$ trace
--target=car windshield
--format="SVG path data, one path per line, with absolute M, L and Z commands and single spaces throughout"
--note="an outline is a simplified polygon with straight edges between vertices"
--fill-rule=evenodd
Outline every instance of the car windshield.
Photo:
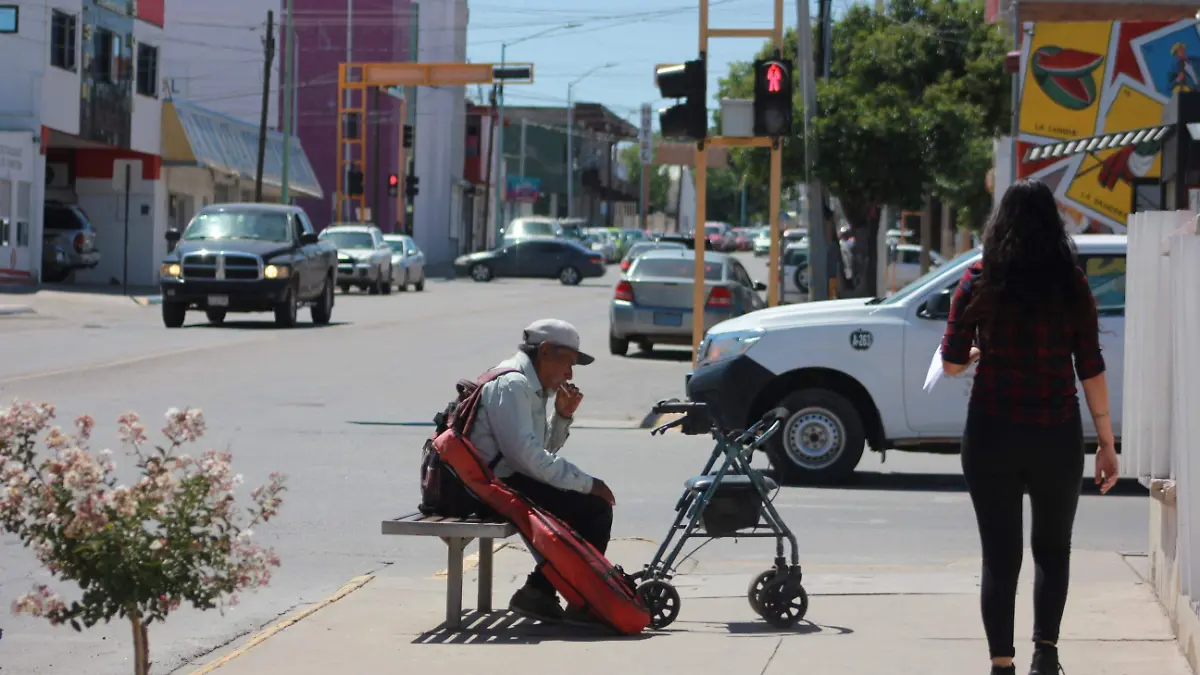
M 186 241 L 234 239 L 257 240 L 275 242 L 289 242 L 293 239 L 286 212 L 269 212 L 246 210 L 244 211 L 227 211 L 200 213 L 192 220 L 181 238 Z
M 632 274 L 637 278 L 650 277 L 655 277 L 692 280 L 694 276 L 695 262 L 694 258 L 642 258 L 638 259 Z M 705 279 L 711 281 L 720 281 L 723 276 L 723 263 L 705 262 Z
M 890 297 L 878 301 L 878 304 L 889 305 L 899 304 L 909 297 L 932 285 L 940 283 L 944 275 L 946 281 L 963 274 L 962 266 L 980 254 L 980 249 L 971 249 L 961 254 L 937 267 L 931 268 L 928 272 L 902 288 Z
M 717 225 L 707 225 L 705 228 L 706 235 L 711 235 L 720 234 L 723 232 L 723 228 Z
M 404 240 L 396 240 L 384 240 L 394 253 L 403 253 L 404 249 Z
M 370 249 L 374 248 L 374 243 L 371 234 L 367 232 L 343 231 L 334 231 L 332 232 L 328 230 L 322 233 L 322 238 L 333 242 L 338 249 Z
M 552 223 L 541 221 L 514 221 L 508 232 L 509 236 L 553 236 L 557 233 Z

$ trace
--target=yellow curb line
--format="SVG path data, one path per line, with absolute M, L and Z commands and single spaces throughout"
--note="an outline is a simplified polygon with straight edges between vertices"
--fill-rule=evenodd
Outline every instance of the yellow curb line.
M 205 675 L 213 671 L 265 641 L 277 633 L 283 630 L 352 593 L 365 585 L 376 577 L 372 573 L 352 579 L 340 588 L 336 593 L 322 601 L 280 622 L 257 634 L 237 649 L 191 673 L 191 675 Z

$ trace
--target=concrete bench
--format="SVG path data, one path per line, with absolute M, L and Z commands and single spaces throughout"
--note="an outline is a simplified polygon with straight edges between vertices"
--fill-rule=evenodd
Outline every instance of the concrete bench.
M 418 512 L 382 522 L 382 535 L 432 536 L 441 538 L 448 546 L 446 627 L 457 630 L 462 628 L 462 592 L 464 568 L 464 549 L 471 540 L 479 539 L 479 550 L 478 611 L 486 613 L 492 611 L 493 554 L 493 540 L 507 538 L 517 533 L 515 526 L 507 522 L 474 518 L 464 519 L 436 516 L 426 516 Z

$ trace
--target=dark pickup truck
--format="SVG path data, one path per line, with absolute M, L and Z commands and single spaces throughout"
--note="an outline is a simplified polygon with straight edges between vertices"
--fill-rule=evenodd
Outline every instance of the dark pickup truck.
M 338 251 L 333 243 L 320 240 L 303 209 L 292 206 L 248 203 L 211 205 L 200 210 L 182 233 L 173 229 L 165 234 L 171 251 L 161 265 L 162 313 L 164 323 L 169 329 L 183 326 L 188 309 L 202 309 L 211 323 L 220 324 L 229 312 L 274 312 L 277 327 L 293 327 L 296 323 L 300 306 L 310 306 L 313 324 L 323 325 L 330 321 L 333 306 Z

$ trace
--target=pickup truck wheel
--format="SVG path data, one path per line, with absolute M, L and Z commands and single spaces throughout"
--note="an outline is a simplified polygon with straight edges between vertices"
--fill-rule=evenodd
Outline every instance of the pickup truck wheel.
M 216 325 L 219 325 L 223 323 L 227 314 L 226 310 L 218 309 L 210 309 L 206 311 L 206 316 L 209 322 Z
M 298 307 L 298 301 L 294 288 L 289 288 L 285 299 L 276 306 L 274 311 L 276 326 L 280 328 L 290 328 L 295 326 L 297 321 Z
M 163 322 L 166 328 L 178 328 L 183 326 L 186 318 L 187 306 L 181 303 L 175 303 L 163 302 L 161 306 Z
M 312 322 L 317 325 L 326 325 L 330 322 L 334 301 L 333 283 L 328 279 L 326 279 L 319 298 L 310 308 Z
M 493 273 L 491 267 L 484 263 L 477 263 L 471 267 L 470 272 L 471 278 L 477 282 L 489 282 L 493 277 Z
M 422 272 L 422 277 L 414 286 L 415 290 L 419 292 L 424 290 L 425 286 L 425 278 Z
M 825 389 L 804 389 L 788 395 L 778 404 L 791 412 L 783 426 L 768 443 L 767 451 L 774 467 L 785 483 L 836 484 L 844 482 L 855 470 L 863 454 L 865 446 L 865 434 L 861 416 L 851 402 L 839 393 Z

